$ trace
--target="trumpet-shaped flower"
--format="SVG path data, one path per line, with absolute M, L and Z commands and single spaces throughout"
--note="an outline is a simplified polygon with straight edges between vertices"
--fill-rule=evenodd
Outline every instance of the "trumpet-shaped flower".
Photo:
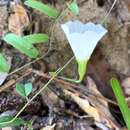
M 78 81 L 82 81 L 83 78 L 86 70 L 86 67 L 87 63 L 91 56 L 96 46 L 99 41 L 107 32 L 107 31 L 102 25 L 98 24 L 94 24 L 90 22 L 86 24 L 84 24 L 79 21 L 70 21 L 66 23 L 61 25 L 61 27 L 63 30 L 67 38 L 75 56 L 78 63 L 79 79 Z

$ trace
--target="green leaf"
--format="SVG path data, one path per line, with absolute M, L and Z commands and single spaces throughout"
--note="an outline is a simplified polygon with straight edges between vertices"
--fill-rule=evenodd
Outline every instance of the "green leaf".
M 130 109 L 129 109 L 126 101 L 122 90 L 120 84 L 116 78 L 112 78 L 111 81 L 111 85 L 114 93 L 117 101 L 119 105 L 119 107 L 122 113 L 124 119 L 128 128 L 128 130 L 130 130 Z
M 25 85 L 25 91 L 27 97 L 32 91 L 32 83 L 28 83 L 26 84 Z
M 22 84 L 17 83 L 16 86 L 16 90 L 19 95 L 23 97 L 26 97 L 31 93 L 32 89 L 32 83 L 28 83 L 24 85 Z
M 23 84 L 21 84 L 17 83 L 16 86 L 16 90 L 19 95 L 23 97 L 26 97 L 25 89 Z
M 46 34 L 42 34 L 38 33 L 40 34 L 33 34 L 22 37 L 31 44 L 41 43 L 46 42 L 50 41 L 49 40 L 49 38 Z
M 21 118 L 16 118 L 13 122 L 9 122 L 14 118 L 11 116 L 3 116 L 5 117 L 1 117 L 0 120 L 0 128 L 7 127 L 8 126 L 12 127 L 10 126 L 17 126 L 21 125 L 25 123 L 24 120 L 20 119 Z
M 11 33 L 6 34 L 3 38 L 4 40 L 5 41 L 9 44 L 13 46 L 13 47 L 17 49 L 21 52 L 25 54 L 31 58 L 36 58 L 38 55 L 38 50 L 31 44 L 23 38 L 19 36 L 16 36 L 18 35 Z
M 77 4 L 76 0 L 74 0 L 72 3 L 68 4 L 67 3 L 69 10 L 70 8 L 71 12 L 77 15 L 79 14 L 79 8 Z
M 55 8 L 54 10 L 54 8 L 47 5 L 43 3 L 39 2 L 35 0 L 27 0 L 27 2 L 26 0 L 24 4 L 33 8 L 49 16 L 49 17 L 56 18 L 58 15 L 59 14 Z
M 5 58 L 1 53 L 0 56 L 0 72 L 9 72 L 10 66 L 7 62 Z

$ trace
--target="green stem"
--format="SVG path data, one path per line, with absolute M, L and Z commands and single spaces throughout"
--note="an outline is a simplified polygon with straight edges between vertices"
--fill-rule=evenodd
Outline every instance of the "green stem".
M 56 76 L 57 78 L 57 76 L 63 69 L 67 67 L 70 62 L 74 59 L 74 55 L 61 69 L 58 69 L 52 77 L 41 89 L 30 99 L 28 101 L 17 114 L 13 119 L 7 122 L 4 122 L 0 123 L 0 125 L 5 124 L 11 123 L 15 121 L 16 119 L 24 110 L 37 96 L 52 82 L 52 79 L 53 81 Z
M 116 78 L 112 78 L 111 81 L 111 85 L 114 93 L 117 101 L 119 105 L 119 107 L 123 116 L 124 119 L 128 128 L 128 130 L 130 130 L 130 110 L 125 99 L 125 97 L 123 93 L 122 89 L 117 79 Z
M 88 60 L 77 60 L 78 64 L 78 67 L 79 79 L 77 82 L 81 82 L 83 79 L 86 72 L 86 68 Z
M 65 77 L 61 77 L 61 79 L 71 82 L 78 83 L 82 82 L 83 79 L 86 72 L 86 68 L 88 60 L 77 60 L 78 65 L 78 69 L 79 79 L 78 80 L 74 79 L 67 78 Z

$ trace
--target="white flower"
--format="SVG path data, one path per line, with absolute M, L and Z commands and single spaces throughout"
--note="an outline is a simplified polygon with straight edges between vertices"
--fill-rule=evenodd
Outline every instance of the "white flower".
M 88 60 L 90 57 L 96 46 L 98 42 L 107 32 L 107 31 L 102 25 L 98 24 L 97 25 L 90 22 L 91 23 L 84 24 L 79 21 L 73 21 L 75 22 L 70 21 L 66 23 L 61 25 L 62 28 L 69 42 L 75 56 L 77 60 Z
M 75 22 L 70 21 L 66 23 L 61 25 L 62 28 L 67 38 L 75 56 L 78 63 L 78 66 L 79 80 L 76 80 L 77 83 L 82 81 L 84 76 L 86 72 L 86 67 L 87 63 L 91 56 L 96 46 L 99 41 L 107 32 L 107 31 L 102 25 L 98 24 L 97 25 L 90 22 L 86 24 L 84 24 L 79 21 L 73 21 Z M 68 79 L 66 80 L 73 81 L 75 80 Z

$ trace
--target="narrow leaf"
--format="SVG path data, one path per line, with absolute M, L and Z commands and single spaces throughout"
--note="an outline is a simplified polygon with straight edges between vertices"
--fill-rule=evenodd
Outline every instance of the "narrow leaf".
M 9 44 L 13 46 L 13 47 L 17 49 L 21 52 L 25 54 L 31 58 L 36 58 L 38 55 L 38 50 L 31 44 L 21 37 L 16 35 L 17 34 L 10 33 L 8 34 L 7 34 L 3 37 L 4 41 L 5 41 Z
M 116 78 L 112 78 L 111 81 L 111 85 L 114 93 L 116 97 L 116 99 L 119 105 L 119 107 L 122 113 L 124 119 L 128 128 L 128 130 L 130 130 L 130 111 L 128 107 L 127 102 L 126 103 L 125 98 L 123 92 L 119 83 L 117 79 Z
M 11 116 L 3 116 L 5 117 L 1 117 L 0 120 L 0 128 L 6 127 L 10 126 L 10 127 L 14 126 L 18 126 L 24 124 L 25 123 L 24 120 L 20 119 L 21 118 L 16 118 L 13 122 L 9 122 L 14 118 Z
M 28 83 L 26 84 L 25 85 L 25 93 L 27 97 L 32 91 L 32 83 Z
M 7 62 L 5 58 L 1 53 L 0 56 L 0 72 L 9 72 L 10 66 Z
M 74 0 L 72 3 L 68 4 L 67 3 L 69 10 L 70 8 L 71 12 L 77 15 L 79 14 L 79 8 L 77 4 L 76 0 Z
M 49 40 L 49 38 L 46 34 L 42 34 L 38 33 L 40 34 L 33 34 L 22 37 L 31 44 L 41 43 L 46 42 L 50 41 Z
M 17 83 L 16 86 L 16 90 L 19 95 L 23 97 L 26 97 L 25 89 L 23 84 L 21 84 Z
M 49 16 L 50 17 L 55 18 L 59 15 L 58 14 L 57 10 L 52 7 L 49 6 L 43 3 L 39 2 L 35 0 L 27 0 L 27 2 L 26 0 L 24 4 L 33 8 Z

